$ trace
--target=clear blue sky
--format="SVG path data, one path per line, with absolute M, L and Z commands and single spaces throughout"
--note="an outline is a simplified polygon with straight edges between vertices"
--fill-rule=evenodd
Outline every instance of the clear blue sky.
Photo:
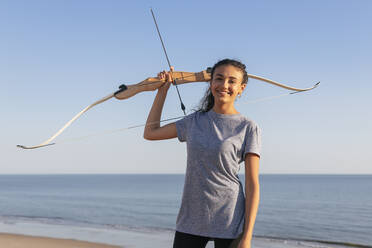
M 144 123 L 155 93 L 146 92 L 124 101 L 112 100 L 92 109 L 74 123 L 56 140 L 57 145 L 37 150 L 26 151 L 17 149 L 15 144 L 36 145 L 47 139 L 84 107 L 115 90 L 120 83 L 134 84 L 165 69 L 167 65 L 149 9 L 154 9 L 172 63 L 178 71 L 200 71 L 226 57 L 239 59 L 247 64 L 248 72 L 298 87 L 309 87 L 321 80 L 321 86 L 313 91 L 252 104 L 243 103 L 254 99 L 286 93 L 285 90 L 252 80 L 237 105 L 239 111 L 257 122 L 263 130 L 263 153 L 261 164 L 261 173 L 345 173 L 372 174 L 372 118 L 371 112 L 372 24 L 372 1 L 365 0 L 347 1 L 336 0 L 286 1 L 87 1 L 25 1 L 2 0 L 0 4 L 0 112 L 1 116 L 0 173 L 181 173 L 185 172 L 186 156 L 185 145 L 175 140 L 152 142 L 142 139 L 142 128 L 70 142 L 63 140 Z M 189 111 L 197 105 L 205 90 L 205 83 L 180 86 L 180 92 Z M 175 91 L 171 88 L 164 110 L 164 118 L 183 115 Z

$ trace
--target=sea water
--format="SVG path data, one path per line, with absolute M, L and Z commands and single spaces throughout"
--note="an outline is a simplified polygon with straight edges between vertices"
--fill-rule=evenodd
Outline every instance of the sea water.
M 125 245 L 125 241 L 148 238 L 150 243 L 156 242 L 170 246 L 183 189 L 184 175 L 158 175 L 0 175 L 0 232 L 10 232 L 36 235 L 44 230 L 45 235 L 50 236 L 54 234 L 64 232 L 63 237 L 79 238 L 79 235 L 93 241 L 115 239 L 125 232 L 132 235 L 112 243 Z M 260 175 L 261 200 L 254 231 L 255 238 L 264 242 L 280 241 L 282 245 L 277 247 L 293 247 L 306 241 L 317 242 L 322 241 L 318 244 L 358 244 L 372 247 L 372 175 Z M 244 185 L 244 175 L 240 175 L 241 179 Z

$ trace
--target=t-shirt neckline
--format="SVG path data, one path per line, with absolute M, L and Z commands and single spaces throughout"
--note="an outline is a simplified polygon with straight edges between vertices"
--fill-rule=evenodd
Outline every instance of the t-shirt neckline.
M 238 118 L 242 116 L 242 114 L 241 113 L 233 114 L 223 114 L 217 113 L 212 109 L 208 111 L 208 114 L 213 117 L 222 118 L 227 118 L 229 119 L 234 118 Z

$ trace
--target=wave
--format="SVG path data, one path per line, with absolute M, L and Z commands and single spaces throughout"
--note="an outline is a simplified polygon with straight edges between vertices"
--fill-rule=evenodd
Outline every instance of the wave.
M 266 239 L 278 240 L 283 241 L 289 241 L 306 242 L 323 244 L 339 246 L 348 247 L 367 248 L 372 248 L 372 246 L 361 244 L 346 242 L 331 241 L 325 240 L 307 239 L 287 238 L 276 237 L 268 236 L 254 235 L 254 237 Z
M 18 222 L 35 223 L 39 224 L 60 225 L 72 226 L 83 227 L 90 227 L 106 229 L 117 230 L 121 230 L 132 231 L 136 232 L 149 233 L 169 231 L 175 231 L 171 228 L 151 226 L 135 226 L 119 224 L 98 223 L 94 222 L 80 220 L 70 219 L 62 217 L 51 217 L 39 216 L 17 215 L 0 215 L 0 223 L 9 224 L 15 224 Z
M 19 222 L 33 223 L 38 224 L 55 225 L 59 225 L 79 227 L 91 227 L 100 229 L 111 230 L 119 230 L 143 233 L 175 232 L 173 228 L 169 228 L 152 226 L 140 226 L 142 227 L 119 224 L 107 224 L 97 223 L 86 221 L 76 220 L 59 217 L 32 216 L 24 215 L 0 215 L 0 223 L 7 224 L 15 224 Z M 312 243 L 311 247 L 321 247 L 313 245 L 319 244 L 345 247 L 368 248 L 372 248 L 372 246 L 361 244 L 345 242 L 341 242 L 328 240 L 306 239 L 301 239 L 289 237 L 278 237 L 270 236 L 254 235 L 255 238 L 263 239 L 265 240 L 277 242 L 297 242 L 303 245 L 302 242 L 306 242 L 307 244 Z

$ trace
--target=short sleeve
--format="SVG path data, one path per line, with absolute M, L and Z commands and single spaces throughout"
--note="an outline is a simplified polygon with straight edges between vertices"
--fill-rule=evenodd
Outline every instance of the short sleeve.
M 192 121 L 194 119 L 195 113 L 193 113 L 176 122 L 177 135 L 180 142 L 185 142 L 187 138 L 187 134 Z
M 247 129 L 244 152 L 244 158 L 247 153 L 251 153 L 261 156 L 261 130 L 257 124 L 254 123 L 247 128 Z

